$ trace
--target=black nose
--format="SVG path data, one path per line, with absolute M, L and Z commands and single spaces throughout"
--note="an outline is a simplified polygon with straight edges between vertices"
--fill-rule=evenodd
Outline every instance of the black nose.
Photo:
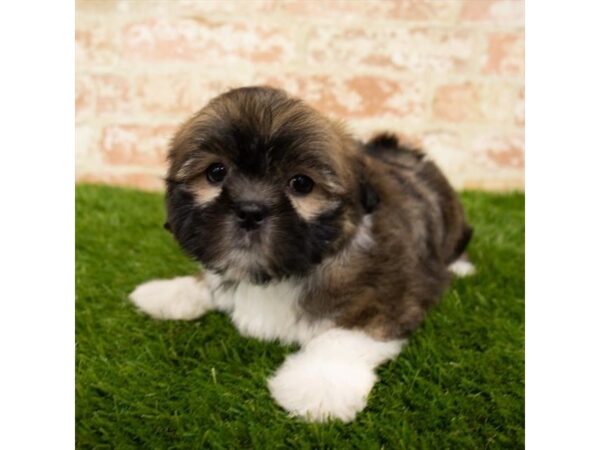
M 268 212 L 267 207 L 260 203 L 247 201 L 249 202 L 240 202 L 236 204 L 235 209 L 238 222 L 242 228 L 249 230 L 258 228 L 265 218 Z

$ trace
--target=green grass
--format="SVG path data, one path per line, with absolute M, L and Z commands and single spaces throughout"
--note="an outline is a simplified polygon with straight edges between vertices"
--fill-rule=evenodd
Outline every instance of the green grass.
M 475 277 L 455 281 L 440 305 L 431 311 L 424 325 L 413 336 L 401 356 L 377 370 L 381 380 L 370 394 L 368 406 L 353 423 L 308 424 L 290 418 L 271 401 L 265 380 L 294 348 L 240 337 L 226 317 L 214 312 L 194 322 L 162 322 L 138 314 L 127 300 L 127 294 L 139 283 L 155 278 L 166 278 L 195 272 L 196 266 L 184 257 L 169 234 L 162 227 L 164 216 L 162 195 L 100 186 L 80 185 L 76 192 L 76 438 L 78 448 L 152 449 L 183 448 L 274 448 L 447 449 L 518 448 L 524 446 L 524 198 L 522 194 L 499 195 L 469 192 L 462 195 L 468 216 L 476 231 L 469 251 L 479 270 Z

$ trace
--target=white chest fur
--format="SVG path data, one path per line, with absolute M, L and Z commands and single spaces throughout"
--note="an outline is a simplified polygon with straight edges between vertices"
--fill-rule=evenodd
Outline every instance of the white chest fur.
M 329 320 L 316 320 L 306 316 L 299 305 L 302 289 L 300 285 L 292 281 L 284 281 L 265 285 L 255 285 L 247 283 L 241 283 L 234 287 L 226 288 L 218 288 L 213 291 L 214 299 L 219 308 L 229 313 L 233 322 L 241 334 L 267 340 L 278 340 L 288 343 L 303 343 L 333 326 Z

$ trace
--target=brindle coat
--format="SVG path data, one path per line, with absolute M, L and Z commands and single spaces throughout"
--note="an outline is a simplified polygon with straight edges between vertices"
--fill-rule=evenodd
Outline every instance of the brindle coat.
M 463 255 L 472 234 L 457 196 L 437 166 L 419 151 L 400 144 L 394 135 L 382 134 L 364 144 L 352 139 L 340 124 L 325 118 L 309 106 L 279 90 L 265 87 L 234 89 L 216 98 L 183 125 L 172 141 L 167 186 L 167 226 L 185 250 L 207 268 L 221 274 L 228 286 L 244 280 L 262 284 L 290 278 L 302 284 L 304 293 L 301 304 L 306 313 L 317 318 L 330 318 L 342 327 L 362 329 L 379 339 L 404 338 L 421 323 L 428 308 L 439 300 L 450 279 L 447 266 Z M 235 226 L 231 211 L 239 201 L 261 202 L 269 212 L 267 224 L 250 238 Z M 308 195 L 298 195 L 290 191 L 289 179 L 298 174 L 309 175 L 316 185 Z M 227 178 L 218 184 L 207 181 L 206 169 L 216 161 L 227 166 Z

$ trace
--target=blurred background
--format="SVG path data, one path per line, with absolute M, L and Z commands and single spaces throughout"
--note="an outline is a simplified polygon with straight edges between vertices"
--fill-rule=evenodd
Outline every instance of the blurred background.
M 328 115 L 344 119 L 357 136 L 364 139 L 381 130 L 390 130 L 421 146 L 437 161 L 457 189 L 507 190 L 524 188 L 524 3 L 519 0 L 303 0 L 290 1 L 280 0 L 169 0 L 155 1 L 77 0 L 76 9 L 76 179 L 156 190 L 162 189 L 168 141 L 180 123 L 216 95 L 228 89 L 245 85 L 266 84 L 286 89 Z

